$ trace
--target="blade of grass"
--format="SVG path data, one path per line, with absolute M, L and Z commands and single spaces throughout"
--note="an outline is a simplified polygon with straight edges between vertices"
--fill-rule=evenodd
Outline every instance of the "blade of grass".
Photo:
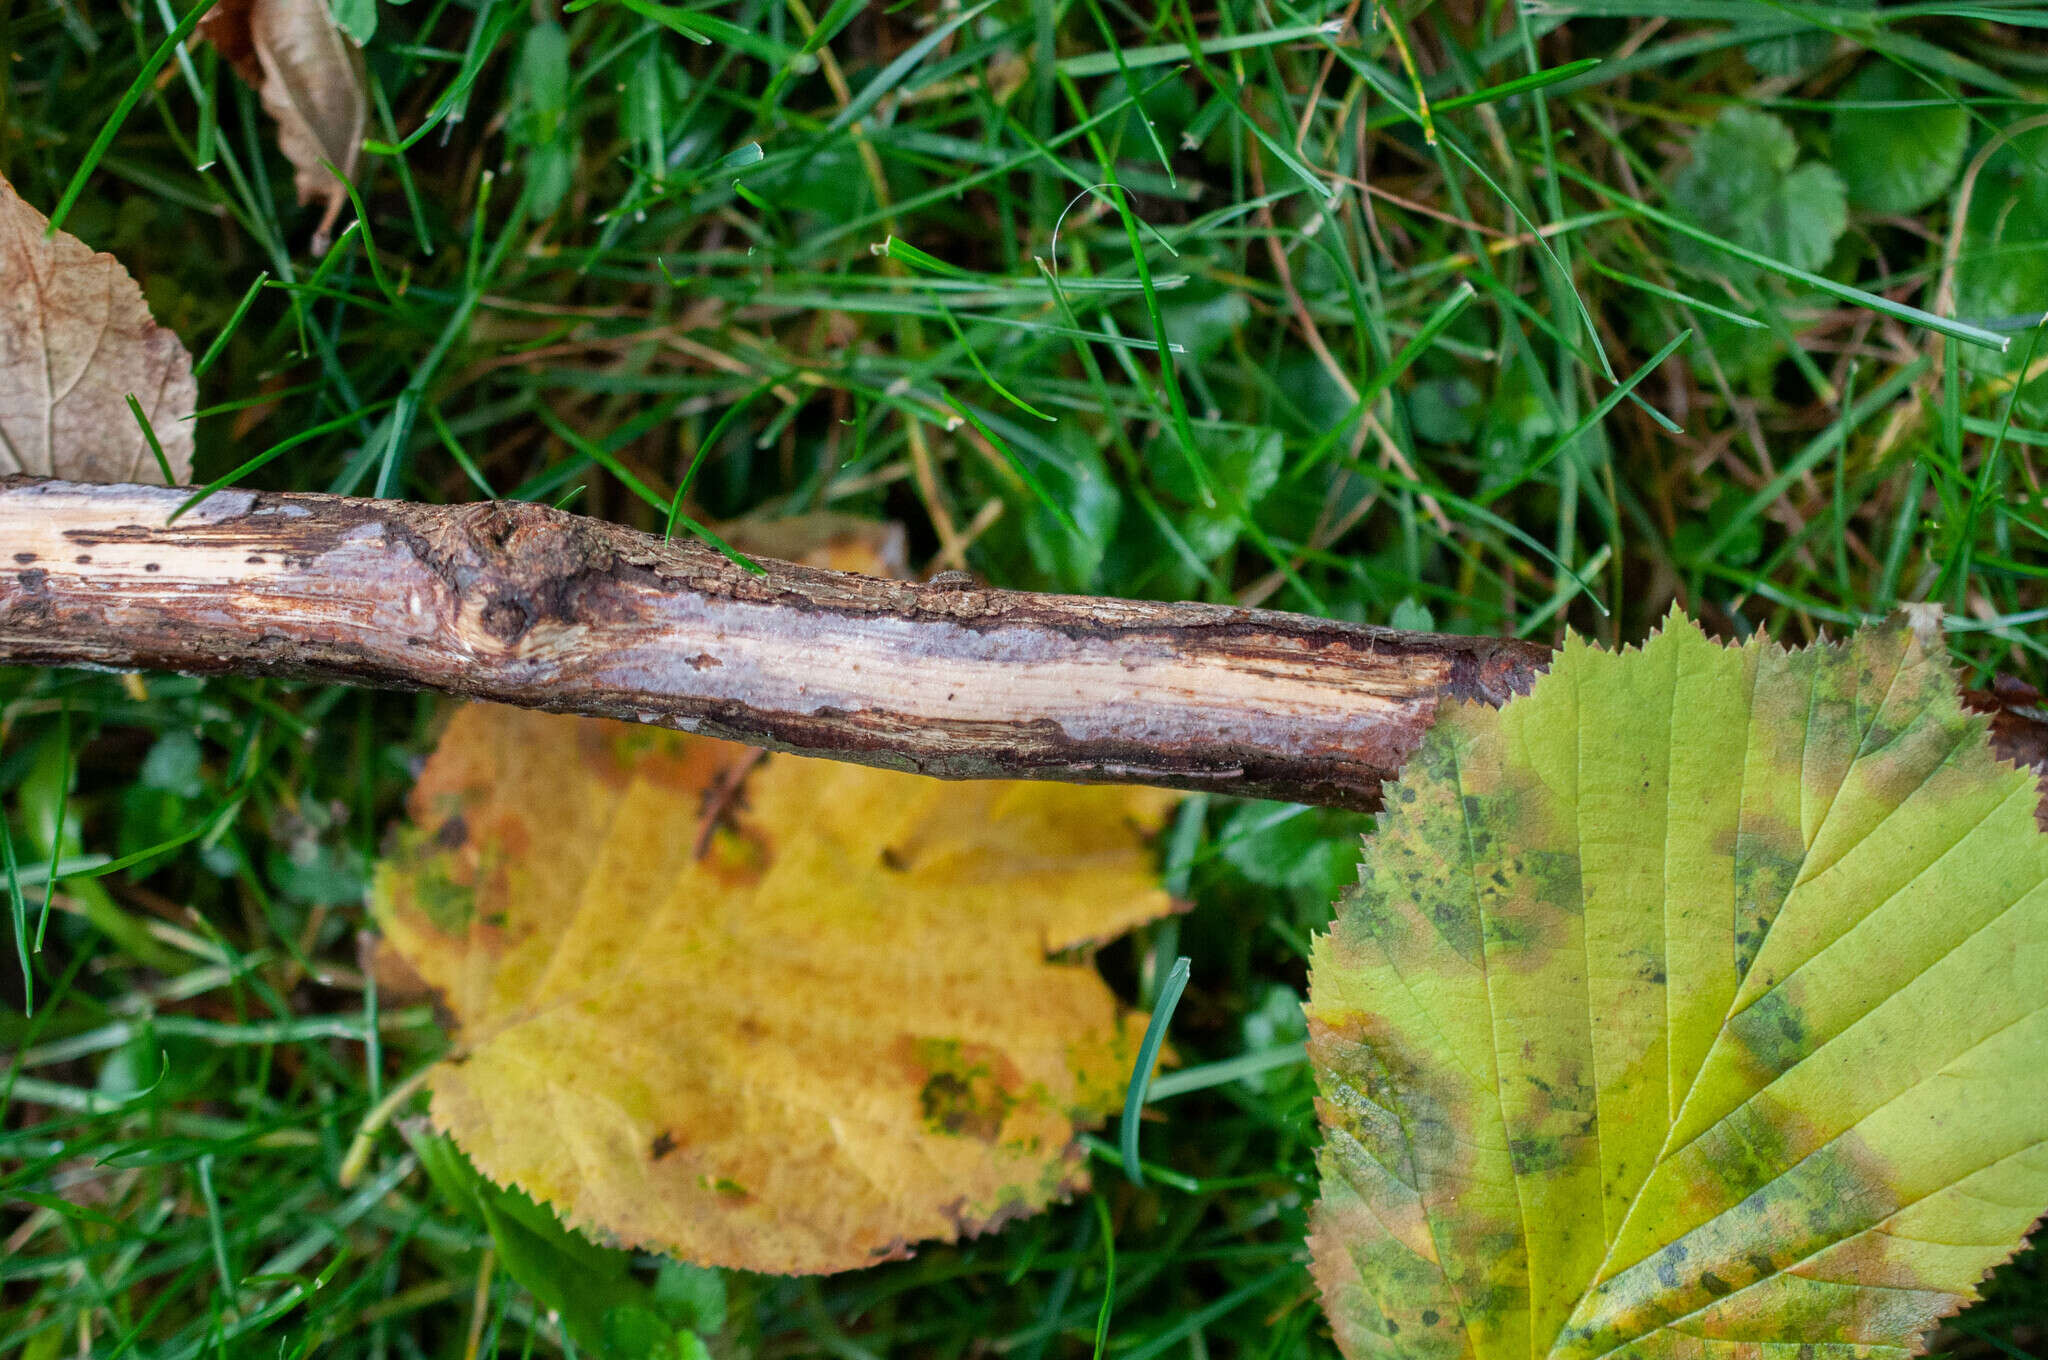
M 53 826 L 50 837 L 49 855 L 53 871 L 44 883 L 44 894 L 34 939 L 34 951 L 40 953 L 43 948 L 58 877 L 54 869 L 62 856 L 73 773 L 71 745 L 71 708 L 68 698 L 60 702 L 58 718 L 55 809 Z
M 1598 424 L 1642 382 L 1694 334 L 1688 327 L 1671 339 L 1629 377 L 1604 396 L 1576 425 L 1507 481 L 1484 491 L 1477 498 L 1478 504 L 1491 505 L 1538 474 L 1589 430 Z
M 1142 1112 L 1157 1061 L 1173 1014 L 1188 983 L 1191 971 L 1191 959 L 1181 955 L 1176 960 L 1162 984 L 1143 1038 L 1128 1087 L 1120 1127 L 1120 1150 L 1125 1174 L 1134 1186 L 1142 1187 L 1145 1182 L 1139 1154 L 1139 1138 Z
M 893 90 L 934 50 L 961 28 L 979 18 L 993 7 L 995 0 L 985 0 L 980 4 L 960 12 L 938 25 L 884 66 L 851 100 L 826 127 L 827 134 L 843 132 L 866 115 L 888 93 Z
M 2025 383 L 2015 378 L 2007 395 L 1999 430 L 1980 462 L 1976 478 L 1967 498 L 1964 520 L 1957 537 L 1955 551 L 1945 562 L 1928 596 L 1936 601 L 1948 598 L 1952 582 L 1957 588 L 1957 594 L 1951 603 L 1954 610 L 1960 614 L 1965 602 L 1961 597 L 1962 586 L 1968 578 L 1978 525 L 1984 506 L 1992 500 L 1992 487 L 2006 442 L 2006 436 Z M 2017 367 L 2018 374 L 2024 375 L 2032 371 L 2033 358 L 2044 327 L 2037 326 L 2030 330 Z
M 942 391 L 942 399 L 959 417 L 967 422 L 991 444 L 1018 475 L 1037 499 L 1078 542 L 1085 543 L 1088 539 L 1065 506 L 1047 490 L 1036 474 L 980 416 L 950 393 Z
M 1589 264 L 1598 273 L 1641 291 L 1717 317 L 1745 329 L 1768 330 L 1769 326 L 1753 317 L 1741 314 L 1685 293 L 1610 267 L 1592 259 Z
M 1014 393 L 990 372 L 961 329 L 951 310 L 934 300 L 939 314 L 958 342 L 973 367 L 993 391 L 1019 409 L 1040 420 L 1050 423 L 1057 423 L 1056 418 L 1046 413 Z
M 366 414 L 395 404 L 396 398 L 375 402 L 362 409 L 296 432 L 279 441 L 234 469 L 204 486 L 173 510 L 165 524 L 170 524 L 221 490 L 232 485 L 241 478 L 265 466 L 292 449 L 356 423 Z
M 755 575 L 766 575 L 765 569 L 696 520 L 679 512 L 679 497 L 663 497 L 619 461 L 614 454 L 570 427 L 543 403 L 536 407 L 536 413 L 543 425 L 586 458 L 602 467 L 645 504 L 666 514 L 672 514 L 695 534 L 735 564 Z
M 724 432 L 753 402 L 773 389 L 777 382 L 774 377 L 762 381 L 726 409 L 699 443 L 670 503 L 663 533 L 664 542 L 672 538 L 676 525 L 685 521 L 682 505 L 706 458 Z
M 1094 1339 L 1093 1360 L 1103 1360 L 1108 1342 L 1109 1329 L 1116 1292 L 1116 1256 L 1114 1226 L 1106 1202 L 1100 1194 L 1093 1196 L 1104 1254 L 1104 1274 L 1103 1297 L 1097 1317 Z
M 1102 52 L 1085 54 L 1060 60 L 1055 67 L 1056 74 L 1074 79 L 1105 76 L 1123 69 L 1135 69 L 1184 61 L 1189 58 L 1191 48 L 1183 42 L 1120 49 L 1117 53 Z M 1334 22 L 1321 22 L 1278 27 L 1262 32 L 1213 37 L 1202 41 L 1202 50 L 1212 53 L 1225 53 L 1331 37 L 1343 33 L 1344 25 Z
M 507 31 L 528 9 L 520 0 L 486 0 L 487 9 L 471 29 L 470 38 L 455 78 L 412 132 L 396 145 L 371 138 L 364 143 L 365 150 L 373 154 L 398 155 L 408 150 L 446 120 L 461 117 L 469 98 L 490 57 L 496 53 Z
M 1697 554 L 1698 562 L 1711 562 L 1721 555 L 1733 538 L 1744 531 L 1797 480 L 1830 455 L 1838 443 L 1846 439 L 1851 431 L 1910 388 L 1930 368 L 1932 360 L 1924 355 L 1894 373 L 1848 409 L 1793 456 L 1768 482 L 1747 498 Z
M 27 906 L 19 875 L 19 868 L 9 822 L 4 810 L 0 808 L 0 869 L 5 871 L 14 936 L 24 992 L 24 1015 L 33 1017 L 33 975 L 27 926 Z
M 1157 1102 L 1180 1095 L 1208 1089 L 1281 1068 L 1297 1066 L 1308 1061 L 1306 1043 L 1293 1043 L 1163 1075 L 1151 1081 L 1147 1102 Z
M 1085 4 L 1115 63 L 1116 69 L 1134 104 L 1135 117 L 1143 129 L 1170 184 L 1177 185 L 1171 160 L 1152 120 L 1145 112 L 1132 67 L 1125 59 L 1123 50 L 1097 0 L 1085 0 Z
M 178 479 L 146 413 L 133 393 L 124 395 L 126 404 L 141 430 L 166 485 L 176 485 Z
M 157 46 L 102 124 L 98 133 L 84 155 L 50 215 L 46 237 L 54 237 L 123 124 L 143 95 L 151 89 L 158 73 L 195 29 L 198 23 L 212 7 L 216 0 L 199 0 Z
M 1381 397 L 1432 345 L 1478 294 L 1469 281 L 1461 279 L 1452 293 L 1437 305 L 1414 335 L 1362 388 L 1350 411 L 1322 436 L 1299 461 L 1289 476 L 1290 481 L 1297 480 L 1335 451 L 1341 436 L 1353 421 L 1366 416 Z
M 1570 166 L 1558 163 L 1556 173 L 1603 197 L 1625 212 L 1790 281 L 1910 325 L 1926 328 L 1947 336 L 2004 353 L 2010 344 L 2007 336 L 1919 309 L 1862 289 L 1802 270 L 1713 234 L 1608 187 Z
M 1127 196 L 1116 179 L 1114 168 L 1098 136 L 1091 130 L 1087 136 L 1119 215 L 1143 291 L 1146 312 L 1154 333 L 1160 365 L 1158 386 L 1164 391 L 1172 423 L 1198 494 L 1205 508 L 1217 505 L 1213 475 L 1198 452 L 1168 333 L 1137 224 Z M 1085 114 L 1085 106 L 1073 81 L 1062 76 L 1062 86 L 1077 118 Z
M 227 321 L 194 366 L 193 373 L 195 379 L 204 376 L 225 349 L 228 342 L 239 328 L 250 309 L 270 278 L 269 270 L 261 270 L 245 292 Z

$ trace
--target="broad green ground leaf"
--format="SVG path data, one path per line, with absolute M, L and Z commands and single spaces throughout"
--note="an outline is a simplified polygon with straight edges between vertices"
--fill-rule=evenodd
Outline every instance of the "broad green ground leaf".
M 1361 813 L 1246 799 L 1233 810 L 1218 832 L 1217 843 L 1224 861 L 1251 883 L 1283 891 L 1320 915 L 1337 893 L 1355 880 L 1359 856 L 1359 834 L 1371 822 Z
M 1241 510 L 1226 504 L 1205 507 L 1193 470 L 1173 439 L 1162 435 L 1148 442 L 1143 453 L 1151 478 L 1163 494 L 1187 508 L 1177 517 L 1177 528 L 1194 555 L 1210 562 L 1230 548 L 1246 530 L 1246 513 L 1263 501 L 1277 484 L 1283 467 L 1282 443 L 1275 432 L 1205 425 L 1195 427 L 1197 451 L 1217 483 L 1229 488 Z
M 1842 180 L 1830 166 L 1814 161 L 1798 164 L 1798 144 L 1791 129 L 1774 115 L 1734 106 L 1724 111 L 1694 138 L 1691 159 L 1672 184 L 1672 204 L 1684 216 L 1713 233 L 1802 270 L 1817 271 L 1826 264 L 1847 224 L 1846 199 Z M 1754 277 L 1754 267 L 1682 237 L 1673 241 L 1675 256 L 1685 264 L 1738 279 Z
M 1810 30 L 1759 41 L 1746 45 L 1743 51 L 1750 62 L 1760 75 L 1786 77 L 1803 76 L 1825 61 L 1834 42 L 1833 35 L 1823 31 Z
M 1834 1359 L 1908 1355 L 2016 1246 L 2048 1204 L 2048 841 L 2036 826 L 2034 778 L 1991 755 L 1981 719 L 1963 714 L 1949 668 L 1901 622 L 1796 652 L 1761 639 L 1724 648 L 1677 615 L 1644 647 L 1610 655 L 1573 639 L 1532 693 L 1501 708 L 1449 707 L 1389 795 L 1360 878 L 1312 960 L 1311 1041 L 1327 1137 L 1312 1248 L 1328 1314 L 1347 1355 L 1421 1360 L 1638 1357 Z
M 1956 308 L 1961 316 L 2019 328 L 2039 324 L 2048 313 L 2048 128 L 2034 128 L 2013 138 L 1988 157 L 1971 194 L 1956 274 Z M 2015 379 L 2026 356 L 2030 337 L 2022 330 L 2015 334 L 2006 354 L 1966 346 L 1962 359 L 1972 369 Z M 2035 343 L 2030 379 L 2023 390 L 2016 417 L 2038 422 L 2048 410 L 2048 380 L 2040 376 L 2039 362 L 2048 355 L 2048 341 Z
M 696 1332 L 717 1333 L 724 1321 L 723 1275 L 716 1271 L 670 1263 L 654 1287 L 636 1277 L 632 1253 L 603 1248 L 566 1229 L 552 1212 L 517 1191 L 488 1183 L 461 1155 L 446 1137 L 410 1127 L 405 1132 L 429 1178 L 450 1206 L 487 1232 L 500 1269 L 532 1293 L 580 1350 L 611 1360 L 689 1360 L 707 1353 Z M 630 1327 L 637 1320 L 652 1344 L 621 1346 L 614 1339 L 624 1323 Z M 673 1282 L 683 1286 L 682 1291 L 660 1288 Z M 700 1300 L 713 1306 L 690 1306 Z
M 507 143 L 526 148 L 527 172 L 532 183 L 530 209 L 536 218 L 550 218 L 567 195 L 573 179 L 577 142 L 571 115 L 570 41 L 566 29 L 551 21 L 534 24 L 523 40 L 511 85 L 513 112 L 507 124 Z
M 377 0 L 329 0 L 329 10 L 336 24 L 358 48 L 366 46 L 374 38 L 378 24 Z
M 2009 140 L 1987 160 L 1972 193 L 1956 280 L 1959 312 L 1973 316 L 2041 314 L 2048 306 L 2048 167 L 2048 128 L 2037 128 Z
M 1959 104 L 1924 103 L 1941 98 L 1941 91 L 1888 61 L 1875 61 L 1858 72 L 1840 92 L 1846 104 L 1832 116 L 1833 163 L 1844 180 L 1850 202 L 1872 211 L 1896 214 L 1917 212 L 1938 198 L 1954 181 L 1968 148 L 1970 127 L 1967 111 Z M 1880 107 L 1898 101 L 1921 102 L 1921 107 Z
M 1813 27 L 1745 44 L 1744 55 L 1759 75 L 1782 77 L 1803 77 L 1811 74 L 1826 61 L 1838 40 L 1835 34 L 1823 28 Z M 1868 10 L 1875 0 L 1839 0 L 1829 7 L 1838 16 L 1845 10 Z M 1781 16 L 1791 18 L 1791 12 L 1780 11 Z
M 707 1264 L 789 1274 L 847 1269 L 906 1254 L 918 1240 L 958 1238 L 1041 1208 L 1085 1181 L 1076 1132 L 1121 1105 L 1145 1019 L 1125 1011 L 1085 959 L 1055 958 L 1171 910 L 1144 842 L 1174 800 L 1154 790 L 1019 783 L 960 784 L 749 749 L 652 728 L 474 705 L 458 710 L 410 797 L 411 824 L 377 877 L 372 902 L 387 941 L 436 992 L 455 1022 L 458 1050 L 430 1074 L 431 1117 L 493 1181 L 515 1185 L 597 1238 Z

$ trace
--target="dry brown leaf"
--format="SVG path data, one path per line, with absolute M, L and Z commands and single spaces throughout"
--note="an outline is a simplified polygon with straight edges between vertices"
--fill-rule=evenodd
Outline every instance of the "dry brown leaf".
M 314 235 L 313 254 L 323 254 L 347 195 L 344 185 L 322 163 L 329 162 L 351 181 L 358 171 L 368 124 L 367 78 L 360 51 L 334 22 L 325 0 L 220 0 L 200 23 L 200 31 L 258 92 L 265 109 L 277 124 L 279 147 L 295 169 L 294 181 L 301 205 L 325 200 L 327 207 Z
M 1968 710 L 1989 715 L 1991 745 L 2000 757 L 2033 771 L 2042 795 L 2036 814 L 2037 825 L 2048 832 L 2048 707 L 2038 689 L 2015 677 L 2000 675 L 1994 677 L 1990 689 L 1965 692 L 1961 700 Z
M 1085 1179 L 1075 1126 L 1094 1124 L 1120 1103 L 1142 1031 L 1087 963 L 1048 957 L 1125 931 L 1172 909 L 1140 838 L 1162 822 L 1173 796 L 1153 790 L 1018 783 L 960 784 L 749 749 L 661 730 L 476 705 L 458 711 L 409 800 L 413 823 L 377 879 L 374 909 L 389 941 L 438 992 L 458 1026 L 459 1052 L 431 1073 L 432 1117 L 492 1179 L 516 1184 L 595 1236 L 708 1264 L 784 1273 L 830 1272 L 906 1255 L 912 1242 L 963 1237 L 1038 1210 Z
M 112 255 L 95 252 L 67 232 L 48 236 L 49 221 L 0 178 L 0 471 L 92 482 L 160 482 L 163 475 L 125 398 L 134 395 L 160 442 L 177 482 L 190 475 L 196 390 L 190 356 L 174 332 L 155 323 L 134 279 Z

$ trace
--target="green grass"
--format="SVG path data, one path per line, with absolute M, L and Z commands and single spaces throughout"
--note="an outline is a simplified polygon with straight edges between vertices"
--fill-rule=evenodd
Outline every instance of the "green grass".
M 542 28 L 526 0 L 379 4 L 368 54 L 377 140 L 358 188 L 368 216 L 319 261 L 258 101 L 204 48 L 144 72 L 185 6 L 40 0 L 0 11 L 0 172 L 42 208 L 78 185 L 65 226 L 131 267 L 156 313 L 205 358 L 197 480 L 450 501 L 490 494 L 545 500 L 654 530 L 820 508 L 903 520 L 921 561 L 1017 587 L 1231 601 L 1470 632 L 1637 640 L 1676 599 L 1721 631 L 1807 638 L 1921 598 L 1947 605 L 1968 672 L 2048 681 L 2048 403 L 2027 315 L 2047 306 L 2048 242 L 2009 229 L 2048 196 L 2048 140 L 2024 138 L 1911 214 L 1850 208 L 1840 240 L 1804 265 L 1676 185 L 1689 146 L 1727 108 L 1767 109 L 1823 164 L 1855 72 L 1888 63 L 1917 95 L 1882 111 L 1956 110 L 1967 162 L 2048 99 L 2048 33 L 2025 5 L 1818 6 L 1761 0 L 1464 0 L 1353 14 L 1338 5 L 1027 0 L 945 9 L 734 0 L 701 10 L 597 0 Z M 557 1354 L 561 1335 L 390 1126 L 341 1182 L 365 1114 L 443 1046 L 431 1013 L 383 1008 L 357 963 L 363 876 L 431 738 L 435 702 L 324 686 L 0 672 L 0 790 L 13 926 L 33 962 L 33 1015 L 10 963 L 0 1085 L 0 1354 L 113 1356 Z M 1146 1009 L 1179 955 L 1194 961 L 1172 1041 L 1193 1073 L 1160 1082 L 1143 1128 L 1144 1186 L 1123 1177 L 1115 1127 L 1102 1132 L 1093 1196 L 979 1242 L 833 1280 L 730 1280 L 722 1354 L 1076 1357 L 1112 1357 L 1329 1355 L 1300 1250 L 1317 1136 L 1299 1043 L 1303 956 L 1364 819 L 1216 800 L 1191 802 L 1164 849 L 1169 877 L 1198 909 L 1104 952 L 1105 974 Z M 2027 1255 L 1939 1343 L 1955 1356 L 2040 1356 L 2048 1279 Z M 2032 365 L 1986 356 L 1987 329 Z

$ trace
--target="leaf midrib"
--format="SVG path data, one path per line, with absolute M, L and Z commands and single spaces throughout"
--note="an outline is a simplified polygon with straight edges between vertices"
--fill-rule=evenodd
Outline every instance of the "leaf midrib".
M 1806 854 L 1802 856 L 1800 871 L 1794 876 L 1794 886 L 1788 891 L 1785 904 L 1781 904 L 1780 912 L 1772 918 L 1771 926 L 1766 929 L 1766 941 L 1770 931 L 1783 916 L 1784 907 L 1790 905 L 1792 897 L 1809 883 L 1818 879 L 1821 874 L 1816 874 L 1811 880 L 1805 876 L 1806 863 L 1814 846 L 1820 844 L 1823 834 L 1840 803 L 1841 795 L 1858 766 L 1865 760 L 1890 747 L 1894 742 L 1888 742 L 1874 750 L 1867 747 L 1868 736 L 1878 719 L 1888 709 L 1900 678 L 1905 674 L 1918 649 L 1917 644 L 1910 644 L 1894 669 L 1881 700 L 1868 709 L 1869 722 L 1862 722 L 1860 714 L 1858 724 L 1860 731 L 1856 753 L 1844 768 L 1842 779 L 1836 784 L 1828 805 L 1815 825 L 1813 834 L 1807 841 Z M 1774 1176 L 1768 1184 L 1775 1184 L 1794 1172 L 1813 1157 L 1821 1154 L 1871 1118 L 1899 1101 L 1911 1098 L 1927 1081 L 1965 1059 L 2015 1026 L 2023 1024 L 2048 1007 L 2048 1002 L 2020 1014 L 2006 1024 L 1985 1035 L 1967 1049 L 1949 1058 L 1925 1078 L 1915 1081 L 1878 1105 L 1864 1112 L 1841 1131 Z M 1576 1357 L 1575 1360 L 1602 1360 L 1622 1348 L 1658 1331 L 1666 1330 L 1687 1319 L 1718 1305 L 1725 1299 L 1739 1295 L 1791 1272 L 1816 1256 L 1847 1240 L 1878 1226 L 1874 1223 L 1851 1229 L 1832 1239 L 1806 1256 L 1757 1279 L 1680 1316 L 1632 1335 L 1594 1357 Z M 1963 830 L 1954 841 L 1926 862 L 1887 896 L 1883 901 L 1876 904 L 1858 920 L 1865 919 L 1881 910 L 1922 879 L 1956 851 L 2002 810 L 2009 806 L 2015 797 L 2024 795 L 2031 801 L 2033 794 L 2030 781 L 2016 781 L 2014 788 L 2005 796 L 1986 809 L 1985 813 Z M 1929 961 L 1910 978 L 1904 979 L 1878 1000 L 1876 1005 L 1881 1006 L 1886 1001 L 1900 994 L 1920 978 L 1962 949 L 1984 932 L 1993 928 L 2011 912 L 2022 905 L 2040 889 L 2039 883 L 2023 887 L 2015 897 L 1935 958 Z M 1899 797 L 1880 819 L 1873 829 L 1872 834 L 1900 812 L 1908 801 L 1933 778 L 1961 754 L 1970 750 L 1969 738 L 1975 732 L 1972 728 L 1964 727 L 1941 760 L 1931 767 L 1912 791 Z M 1889 1220 L 1929 1195 L 1938 1193 L 1989 1167 L 2023 1154 L 2047 1140 L 2037 1140 L 2032 1143 L 1994 1157 L 1981 1165 L 1972 1167 L 1950 1178 L 1941 1185 L 1930 1190 L 1926 1194 L 1901 1203 L 1885 1218 Z M 1568 1318 L 1577 1316 L 1594 1290 L 1627 1269 L 1640 1264 L 1640 1260 L 1631 1262 L 1617 1270 L 1613 1269 L 1612 1249 L 1619 1236 L 1619 1231 L 1609 1241 L 1607 1254 L 1574 1302 Z M 1752 1096 L 1760 1094 L 1787 1077 L 1806 1063 L 1813 1061 L 1831 1045 L 1848 1034 L 1875 1010 L 1875 1006 L 1851 1019 L 1819 1046 L 1779 1074 Z M 1638 1186 L 1638 1192 L 1665 1162 L 1682 1152 L 1711 1130 L 1719 1126 L 1725 1120 L 1716 1120 L 1684 1143 L 1673 1147 L 1668 1140 L 1650 1169 Z M 1725 1034 L 1730 1022 L 1759 1001 L 1762 996 L 1769 994 L 1769 989 L 1739 1006 L 1732 1003 L 1723 1017 L 1720 1029 L 1717 1033 L 1717 1047 L 1720 1035 Z M 1693 1079 L 1688 1084 L 1685 1096 L 1670 1113 L 1670 1130 L 1677 1127 L 1678 1119 L 1696 1088 L 1700 1075 L 1707 1069 L 1704 1062 L 1700 1069 L 1693 1074 Z M 1854 924 L 1843 930 L 1806 960 L 1802 961 L 1802 967 L 1819 959 L 1850 935 L 1854 928 Z M 1553 1336 L 1545 1355 L 1556 1357 L 1558 1337 Z M 1812 723 L 1811 688 L 1806 731 L 1810 738 Z M 1815 665 L 1810 683 L 1817 685 L 1820 674 L 1820 667 Z M 1669 825 L 1667 820 L 1666 852 L 1667 884 L 1668 880 L 1668 867 Z M 1803 748 L 1802 759 L 1802 774 L 1804 769 L 1804 752 L 1811 749 L 1810 739 Z M 1747 713 L 1753 724 L 1754 710 L 1753 701 Z M 1894 741 L 1902 738 L 1911 727 L 1904 727 Z M 1740 797 L 1738 793 L 1738 829 L 1740 825 Z M 1748 764 L 1746 758 L 1743 766 L 1745 778 Z M 1718 1213 L 1709 1223 L 1717 1220 L 1722 1216 Z M 1757 957 L 1761 957 L 1762 947 L 1760 943 Z M 1622 1227 L 1626 1226 L 1628 1216 L 1625 1215 Z M 1682 1241 L 1685 1235 L 1673 1240 Z M 1674 684 L 1674 703 L 1676 696 L 1676 689 Z M 1825 873 L 1831 864 L 1820 872 Z M 1668 893 L 1665 901 L 1668 907 Z M 1668 1009 L 1668 989 L 1666 995 Z M 1713 1052 L 1710 1046 L 1709 1055 Z M 1729 1209 L 1736 1207 L 1730 1204 Z

